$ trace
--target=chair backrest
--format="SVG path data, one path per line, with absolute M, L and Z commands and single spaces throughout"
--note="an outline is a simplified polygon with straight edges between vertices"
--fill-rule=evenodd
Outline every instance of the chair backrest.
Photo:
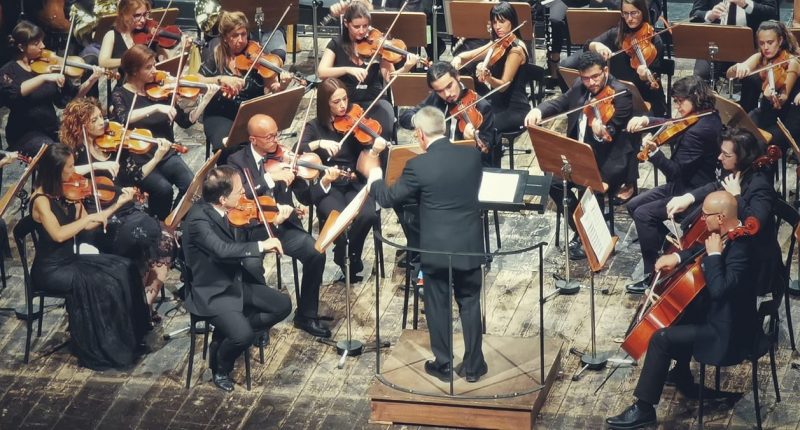
M 773 214 L 777 217 L 778 223 L 776 230 L 777 232 L 781 222 L 786 222 L 791 227 L 792 231 L 790 235 L 790 243 L 785 261 L 785 267 L 784 267 L 787 277 L 788 277 L 790 271 L 796 240 L 794 233 L 800 223 L 800 213 L 791 205 L 784 200 L 776 197 L 773 207 Z

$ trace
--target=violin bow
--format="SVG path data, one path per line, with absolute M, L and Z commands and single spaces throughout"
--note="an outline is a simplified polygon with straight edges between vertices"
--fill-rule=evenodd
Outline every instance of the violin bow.
M 455 113 L 445 118 L 445 122 L 450 120 L 464 112 L 481 101 L 487 98 L 494 93 L 510 85 L 511 81 L 509 81 L 495 88 L 488 92 L 483 96 L 479 98 L 473 102 L 463 107 Z
M 507 34 L 497 39 L 490 44 L 484 46 L 477 52 L 475 56 L 468 61 L 464 62 L 457 70 L 461 70 L 464 67 L 477 59 L 484 51 L 494 47 L 502 41 L 512 35 L 516 31 L 524 26 L 528 21 L 524 21 L 514 28 Z
M 628 90 L 624 90 L 608 96 L 593 100 L 579 107 L 571 109 L 565 112 L 557 114 L 547 118 L 540 121 L 538 125 L 541 125 L 547 122 L 549 122 L 562 116 L 568 115 L 575 112 L 579 111 L 589 106 L 611 99 L 628 92 Z
M 172 95 L 170 104 L 170 108 L 175 108 L 176 101 L 179 87 L 180 87 L 180 79 L 185 65 L 184 60 L 185 45 L 182 42 L 179 57 L 179 64 L 177 69 L 176 78 L 175 88 Z M 174 119 L 170 120 L 170 126 L 174 121 Z
M 751 72 L 744 77 L 748 77 L 754 75 L 763 71 L 771 69 L 789 62 L 800 58 L 800 55 L 794 54 L 790 54 L 788 58 L 784 60 L 774 63 L 768 65 L 755 70 Z M 733 77 L 728 79 L 731 81 L 738 78 Z
M 153 43 L 156 38 L 155 36 L 158 32 L 161 27 L 169 9 L 171 6 L 173 2 L 173 0 L 169 0 L 169 1 L 164 9 L 164 14 L 163 12 L 155 29 L 155 34 L 151 35 L 150 41 L 146 47 L 151 48 Z
M 133 99 L 131 104 L 131 108 L 126 119 L 126 122 L 123 128 L 122 133 L 120 137 L 120 142 L 115 159 L 115 161 L 118 165 L 121 155 L 122 149 L 124 145 L 130 122 L 135 106 L 136 101 L 139 93 L 134 93 Z
M 70 10 L 70 25 L 62 61 L 61 70 L 61 74 L 66 77 L 66 72 L 68 51 L 71 40 L 72 34 L 74 28 L 76 16 L 75 9 Z
M 248 187 L 253 197 L 254 202 L 258 212 L 260 219 L 264 225 L 269 238 L 273 238 L 275 237 L 269 226 L 269 224 L 258 200 L 258 196 L 255 191 L 253 184 L 252 174 L 248 168 L 244 168 L 243 171 L 246 181 Z M 276 209 L 277 207 L 277 200 L 276 202 Z
M 362 119 L 366 117 L 367 114 L 370 110 L 381 98 L 385 93 L 391 86 L 397 78 L 398 75 L 395 75 L 384 87 L 381 91 L 364 111 L 362 115 L 358 118 L 347 132 L 338 143 L 341 146 L 345 140 L 346 140 L 359 124 Z M 330 160 L 330 157 L 327 159 Z
M 391 24 L 386 31 L 377 48 L 368 62 L 366 63 L 365 70 L 369 70 L 369 69 L 377 56 L 380 52 L 394 27 L 406 6 L 409 0 L 405 0 L 401 6 Z
M 311 106 L 312 106 L 317 93 L 316 88 L 312 95 L 306 108 L 302 122 L 300 123 L 302 127 L 299 133 L 297 142 L 295 146 L 294 155 L 295 153 L 294 159 L 291 165 L 291 168 L 293 172 L 297 170 L 297 164 L 299 156 L 300 145 L 302 141 L 304 134 L 305 128 L 306 130 L 305 124 L 307 124 Z
M 673 124 L 679 122 L 690 119 L 703 117 L 704 116 L 709 115 L 715 112 L 714 110 L 710 110 L 705 112 L 689 115 L 685 117 L 668 120 L 658 124 L 650 125 L 634 131 L 636 133 L 643 131 L 652 129 L 664 126 L 668 126 Z
M 101 212 L 101 207 L 97 189 L 95 179 L 92 156 L 90 152 L 90 147 L 86 131 L 85 126 L 82 126 L 84 148 L 86 152 L 87 156 L 88 163 L 90 175 L 90 181 L 93 195 L 96 207 L 96 211 L 97 213 Z M 104 233 L 107 233 L 107 228 L 104 224 L 103 229 Z
M 259 59 L 264 52 L 266 47 L 269 43 L 273 37 L 275 33 L 280 26 L 290 10 L 292 6 L 291 2 L 286 8 L 281 17 L 278 21 L 273 30 L 270 34 L 266 42 L 262 44 L 261 49 L 259 53 L 253 60 L 251 64 L 246 73 L 242 77 L 244 81 L 245 81 L 254 68 Z

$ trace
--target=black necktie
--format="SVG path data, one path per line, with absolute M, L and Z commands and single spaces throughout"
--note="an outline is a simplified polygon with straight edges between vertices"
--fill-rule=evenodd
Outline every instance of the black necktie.
M 266 173 L 265 172 L 265 166 L 269 157 L 266 156 L 262 158 L 258 164 L 259 164 L 259 172 L 262 174 Z
M 726 25 L 736 25 L 736 17 L 737 7 L 736 3 L 735 3 L 731 1 L 729 5 L 728 14 L 727 16 Z

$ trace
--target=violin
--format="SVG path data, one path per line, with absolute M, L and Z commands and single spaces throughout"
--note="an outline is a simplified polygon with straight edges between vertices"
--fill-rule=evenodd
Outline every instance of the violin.
M 664 124 L 652 137 L 652 140 L 658 147 L 668 142 L 669 140 L 685 131 L 694 124 L 699 121 L 700 117 L 710 114 L 713 111 L 708 111 L 697 114 L 688 116 L 682 119 L 672 121 L 668 124 Z M 649 159 L 650 153 L 647 148 L 643 148 L 637 155 L 637 159 L 641 162 L 647 161 Z
M 507 35 L 506 37 L 499 39 L 490 51 L 491 54 L 485 64 L 485 67 L 491 67 L 499 61 L 505 56 L 507 50 L 512 47 L 517 39 L 516 35 L 512 32 Z
M 32 158 L 21 153 L 17 153 L 17 160 L 25 164 L 29 164 L 32 160 Z M 12 152 L 1 150 L 0 151 L 0 155 L 1 155 L 5 157 L 11 156 Z
M 483 117 L 476 104 L 478 97 L 477 93 L 470 89 L 466 89 L 463 96 L 461 98 L 453 107 L 449 109 L 448 114 L 452 116 L 457 115 L 458 122 L 457 123 L 458 130 L 463 134 L 467 124 L 472 125 L 476 134 L 483 121 Z M 464 107 L 469 106 L 468 109 Z
M 616 92 L 611 86 L 607 85 L 592 98 L 597 99 L 605 99 L 605 100 L 588 105 L 582 109 L 587 118 L 587 124 L 591 125 L 595 118 L 599 119 L 605 126 L 613 117 L 615 112 L 615 108 L 613 102 L 613 96 Z M 602 135 L 602 139 L 609 143 L 612 139 L 611 135 L 605 130 Z
M 621 346 L 633 359 L 639 360 L 646 350 L 650 339 L 656 330 L 672 325 L 684 310 L 702 290 L 706 284 L 702 269 L 702 258 L 707 251 L 703 248 L 676 269 L 665 278 L 663 292 L 658 299 L 643 315 L 626 337 Z M 755 235 L 758 231 L 760 226 L 758 220 L 754 217 L 748 217 L 741 226 L 737 227 L 723 235 L 723 243 L 735 240 L 742 237 Z
M 131 152 L 137 154 L 145 154 L 149 152 L 153 146 L 158 144 L 159 140 L 153 137 L 152 133 L 146 129 L 139 129 L 129 130 L 124 138 L 122 137 L 123 125 L 114 121 L 110 121 L 106 127 L 105 135 L 95 138 L 94 142 L 100 149 L 106 152 L 114 152 L 118 150 L 120 144 Z M 188 152 L 188 148 L 179 144 L 172 144 L 172 149 L 179 153 L 184 154 Z
M 381 40 L 384 36 L 384 33 L 375 28 L 371 28 L 368 34 L 361 40 L 357 41 L 356 46 L 356 52 L 360 57 L 369 58 L 373 57 L 380 48 L 379 54 L 381 58 L 393 64 L 397 64 L 411 54 L 407 49 L 407 45 L 400 39 L 386 39 L 381 47 Z M 428 68 L 432 62 L 428 60 L 420 58 L 419 62 Z
M 74 172 L 67 180 L 62 182 L 62 192 L 64 197 L 68 200 L 73 202 L 77 202 L 93 196 L 93 188 L 89 179 Z M 103 176 L 97 176 L 95 179 L 95 187 L 97 191 L 99 200 L 103 204 L 111 203 L 116 196 L 116 187 L 111 179 Z
M 41 54 L 40 57 L 30 63 L 31 70 L 38 74 L 53 73 L 60 73 L 63 63 L 63 58 L 59 57 L 52 51 L 44 49 Z M 66 67 L 64 71 L 65 75 L 72 78 L 80 78 L 85 71 L 93 72 L 96 67 L 86 63 L 80 56 L 68 56 L 66 59 Z M 107 69 L 103 69 L 103 73 L 108 79 L 119 80 L 120 78 L 119 74 L 115 71 Z
M 160 47 L 166 49 L 170 49 L 176 46 L 178 42 L 182 39 L 182 33 L 180 29 L 177 25 L 171 25 L 159 27 L 159 23 L 153 19 L 147 19 L 142 30 L 138 30 L 133 33 L 133 40 L 135 44 L 141 44 L 149 46 L 154 42 Z
M 380 136 L 382 129 L 380 123 L 376 120 L 364 117 L 364 110 L 359 104 L 352 104 L 350 108 L 346 114 L 335 118 L 333 122 L 333 126 L 335 130 L 341 133 L 346 133 L 352 129 L 356 140 L 363 145 L 369 145 Z M 357 127 L 353 128 L 358 120 Z
M 181 77 L 179 81 L 166 71 L 156 70 L 154 81 L 145 85 L 145 90 L 148 97 L 152 100 L 164 100 L 172 96 L 177 86 L 177 94 L 182 97 L 192 99 L 196 97 L 203 91 L 208 90 L 209 84 L 202 82 L 202 76 L 195 74 L 190 74 Z
M 622 42 L 622 50 L 628 54 L 630 58 L 630 66 L 636 71 L 640 65 L 647 67 L 655 60 L 658 55 L 657 49 L 652 40 L 655 35 L 653 26 L 647 22 L 643 22 L 639 29 L 634 32 L 626 34 Z M 648 69 L 647 73 L 650 86 L 654 89 L 659 88 L 659 84 L 652 72 Z
M 251 221 L 260 221 L 259 210 L 256 205 L 256 201 L 242 196 L 237 204 L 237 206 L 228 210 L 227 215 L 230 224 L 237 227 L 243 227 L 249 225 Z M 275 198 L 268 196 L 258 196 L 257 200 L 262 212 L 263 212 L 268 223 L 273 223 L 279 212 Z
M 255 69 L 260 76 L 265 79 L 272 79 L 284 72 L 291 74 L 293 78 L 299 81 L 303 85 L 307 84 L 306 80 L 297 73 L 293 73 L 283 68 L 284 63 L 280 57 L 271 53 L 262 53 L 262 47 L 256 41 L 249 41 L 242 53 L 235 56 L 235 69 L 245 72 L 251 69 L 255 60 Z
M 772 104 L 775 109 L 780 109 L 782 104 L 779 98 L 779 94 L 785 91 L 786 85 L 786 80 L 788 73 L 790 55 L 785 50 L 781 50 L 781 52 L 772 58 L 760 64 L 764 66 L 773 66 L 760 71 L 759 75 L 762 80 L 762 92 L 766 92 L 769 88 L 771 91 L 771 95 L 769 98 Z
M 271 172 L 282 169 L 292 169 L 297 176 L 307 180 L 312 180 L 317 178 L 321 172 L 325 172 L 332 168 L 338 168 L 342 171 L 342 176 L 351 181 L 357 180 L 355 175 L 349 168 L 340 168 L 337 166 L 324 166 L 318 154 L 309 151 L 298 156 L 279 145 L 277 149 L 274 153 L 267 154 L 267 159 L 265 167 L 266 171 Z

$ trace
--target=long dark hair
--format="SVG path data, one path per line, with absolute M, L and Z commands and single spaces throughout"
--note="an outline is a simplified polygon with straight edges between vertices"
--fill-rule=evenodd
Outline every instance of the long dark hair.
M 38 164 L 35 185 L 37 187 L 41 187 L 45 194 L 52 197 L 60 197 L 63 195 L 62 188 L 62 173 L 69 157 L 74 156 L 72 150 L 68 147 L 60 143 L 56 143 L 48 146 L 46 150 Z
M 691 75 L 677 80 L 673 85 L 673 92 L 672 97 L 679 98 L 691 101 L 695 112 L 698 112 L 715 109 L 715 98 L 712 90 L 709 84 L 703 79 L 696 75 Z
M 620 3 L 620 13 L 622 13 L 622 8 L 624 4 L 628 4 L 637 8 L 640 12 L 642 16 L 642 22 L 639 27 L 645 23 L 651 23 L 650 19 L 649 6 L 648 0 L 622 0 Z M 639 29 L 630 29 L 625 22 L 624 16 L 620 15 L 620 20 L 618 24 L 618 29 L 616 42 L 618 48 L 622 48 L 622 44 L 625 34 Z
M 40 42 L 44 37 L 44 33 L 42 29 L 29 21 L 22 20 L 13 29 L 8 39 L 10 46 L 15 49 L 17 56 L 20 58 L 28 44 Z
M 347 89 L 344 83 L 340 80 L 336 78 L 328 78 L 321 82 L 318 88 L 317 99 L 317 119 L 321 126 L 325 127 L 329 130 L 333 130 L 331 122 L 331 111 L 329 101 L 337 89 L 344 89 L 347 93 Z M 348 95 L 348 103 L 349 101 L 349 93 Z
M 779 38 L 780 36 L 783 40 L 780 46 L 780 48 L 790 54 L 796 54 L 800 49 L 798 49 L 798 42 L 791 31 L 789 31 L 785 25 L 781 22 L 773 20 L 766 21 L 763 21 L 759 26 L 756 32 L 756 40 L 759 33 L 763 31 L 772 31 L 776 33 Z
M 350 2 L 348 5 L 343 15 L 343 21 L 346 25 L 356 19 L 365 18 L 371 23 L 371 16 L 369 11 L 363 3 L 359 2 Z M 353 49 L 353 42 L 350 38 L 349 30 L 344 28 L 341 35 L 342 48 L 351 60 L 355 56 L 355 53 Z
M 749 130 L 733 127 L 723 130 L 722 135 L 722 141 L 730 141 L 733 145 L 733 150 L 737 158 L 736 166 L 736 170 L 740 172 L 748 171 L 747 177 L 754 171 L 749 168 L 758 157 L 764 155 L 765 151 L 764 147 Z
M 510 21 L 513 29 L 519 25 L 518 16 L 514 8 L 506 1 L 502 1 L 494 6 L 490 11 L 489 18 L 489 22 L 491 30 L 492 39 L 497 39 L 498 37 L 493 28 L 492 23 L 497 20 L 506 21 Z M 521 41 L 521 34 L 519 28 L 513 32 Z

